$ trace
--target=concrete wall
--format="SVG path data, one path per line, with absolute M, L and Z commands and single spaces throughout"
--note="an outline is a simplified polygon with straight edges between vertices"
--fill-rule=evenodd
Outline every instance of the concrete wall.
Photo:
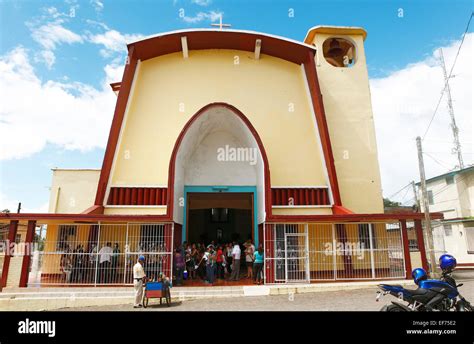
M 50 196 L 49 209 L 49 213 L 80 213 L 93 205 L 95 198 L 100 174 L 100 170 L 96 169 L 52 169 L 53 173 Z

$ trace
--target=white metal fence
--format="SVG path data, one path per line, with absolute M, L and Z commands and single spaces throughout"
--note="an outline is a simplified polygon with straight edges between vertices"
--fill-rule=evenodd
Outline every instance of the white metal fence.
M 173 232 L 173 225 L 162 223 L 147 223 L 103 224 L 96 223 L 92 224 L 72 224 L 48 225 L 45 233 L 36 236 L 36 243 L 30 264 L 28 286 L 67 285 L 125 285 L 133 283 L 133 266 L 137 261 L 138 255 L 144 255 L 146 259 L 144 267 L 148 277 L 156 277 L 161 273 L 171 277 Z
M 282 283 L 333 280 L 400 278 L 405 278 L 405 265 L 401 227 L 399 223 L 345 223 L 337 224 L 325 223 L 275 224 L 265 224 L 264 234 L 265 256 L 265 283 Z

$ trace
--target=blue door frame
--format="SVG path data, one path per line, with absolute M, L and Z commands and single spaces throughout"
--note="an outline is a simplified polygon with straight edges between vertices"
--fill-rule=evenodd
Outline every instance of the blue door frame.
M 258 210 L 257 193 L 256 186 L 184 186 L 184 212 L 183 216 L 182 237 L 182 242 L 186 241 L 187 219 L 186 217 L 187 213 L 187 194 L 190 193 L 251 193 L 253 194 L 253 219 L 254 235 L 255 247 L 258 247 L 258 217 L 257 219 Z

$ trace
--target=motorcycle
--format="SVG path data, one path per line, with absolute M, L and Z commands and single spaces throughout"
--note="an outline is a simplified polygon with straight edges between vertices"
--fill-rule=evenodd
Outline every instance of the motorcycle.
M 383 306 L 381 311 L 395 312 L 410 311 L 474 311 L 472 305 L 460 294 L 458 290 L 463 284 L 456 284 L 456 282 L 450 273 L 444 272 L 439 280 L 433 279 L 428 279 L 414 280 L 418 287 L 417 289 L 407 289 L 399 285 L 380 284 L 378 287 L 382 290 L 377 292 L 376 301 L 379 301 L 382 296 L 389 294 L 396 297 L 400 300 L 409 303 L 407 305 L 400 302 L 392 301 L 392 304 Z

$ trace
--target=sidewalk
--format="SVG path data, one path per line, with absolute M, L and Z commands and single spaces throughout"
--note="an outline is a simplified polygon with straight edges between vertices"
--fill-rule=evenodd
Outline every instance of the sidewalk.
M 128 304 L 133 304 L 133 291 L 132 287 L 104 288 L 92 288 L 5 288 L 0 295 L 0 311 L 32 311 L 53 310 L 63 308 L 71 308 L 97 306 L 108 306 Z M 410 287 L 414 285 L 412 281 L 406 280 L 391 280 L 389 281 L 346 282 L 331 283 L 303 284 L 268 285 L 262 286 L 236 286 L 214 287 L 176 287 L 171 289 L 172 300 L 181 302 L 190 300 L 216 298 L 222 299 L 224 298 L 266 296 L 301 294 L 335 291 L 342 291 L 373 288 L 382 283 L 399 284 Z

